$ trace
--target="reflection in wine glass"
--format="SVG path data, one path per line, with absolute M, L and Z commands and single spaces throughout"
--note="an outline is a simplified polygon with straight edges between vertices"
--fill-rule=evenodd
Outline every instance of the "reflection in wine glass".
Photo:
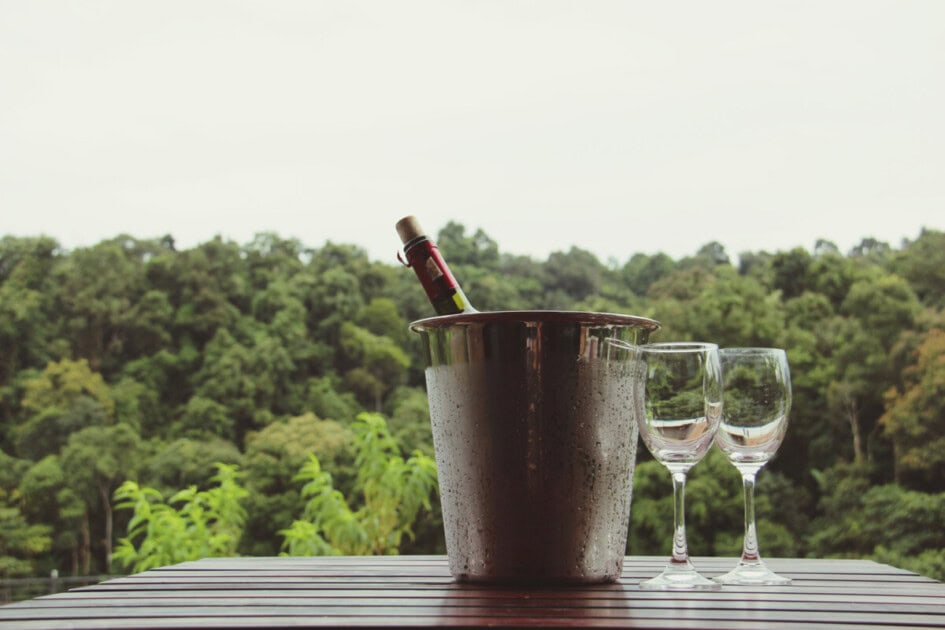
M 634 383 L 633 413 L 639 425 L 641 437 L 653 456 L 669 470 L 672 476 L 674 493 L 673 555 L 661 574 L 640 584 L 643 589 L 717 589 L 720 585 L 698 574 L 689 559 L 685 528 L 685 484 L 687 471 L 704 456 L 713 442 L 722 413 L 721 374 L 716 344 L 705 343 L 664 343 L 635 346 L 611 340 L 616 349 L 611 358 L 630 361 L 633 367 L 630 376 Z
M 762 585 L 776 585 L 791 584 L 791 579 L 775 574 L 765 565 L 760 556 L 754 512 L 754 490 L 756 474 L 775 454 L 785 435 L 792 398 L 788 361 L 784 350 L 769 348 L 727 348 L 720 351 L 724 385 L 724 412 L 716 443 L 740 472 L 743 480 L 745 508 L 745 531 L 742 556 L 737 566 L 731 571 L 714 579 L 723 584 Z

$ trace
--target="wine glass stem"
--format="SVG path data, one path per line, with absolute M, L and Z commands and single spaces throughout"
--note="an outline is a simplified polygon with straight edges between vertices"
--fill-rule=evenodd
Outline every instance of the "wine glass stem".
M 674 529 L 672 563 L 678 563 L 685 564 L 689 562 L 685 525 L 685 492 L 686 474 L 683 472 L 672 472 L 674 503 Z
M 742 562 L 747 563 L 758 563 L 760 560 L 760 555 L 756 528 L 754 504 L 755 472 L 744 472 L 742 476 L 743 480 L 744 496 L 744 518 L 745 532 L 743 545 Z

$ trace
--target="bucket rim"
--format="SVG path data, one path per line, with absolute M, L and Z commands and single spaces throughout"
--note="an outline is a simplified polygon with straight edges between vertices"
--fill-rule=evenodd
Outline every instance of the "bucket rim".
M 483 324 L 499 322 L 573 324 L 597 326 L 628 326 L 653 331 L 660 329 L 661 325 L 658 321 L 642 316 L 605 312 L 558 310 L 509 310 L 507 311 L 494 311 L 472 312 L 435 316 L 417 320 L 409 324 L 409 329 L 415 332 L 447 328 L 456 325 L 466 325 Z

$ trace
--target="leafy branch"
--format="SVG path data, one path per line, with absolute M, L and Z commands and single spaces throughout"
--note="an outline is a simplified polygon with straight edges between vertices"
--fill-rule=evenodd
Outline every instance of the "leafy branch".
M 211 478 L 217 485 L 207 490 L 200 491 L 194 486 L 179 491 L 166 502 L 160 492 L 152 488 L 139 486 L 135 481 L 126 481 L 115 491 L 116 509 L 133 509 L 133 515 L 128 525 L 128 536 L 120 540 L 112 559 L 134 573 L 161 566 L 207 557 L 234 556 L 247 514 L 239 502 L 249 494 L 239 483 L 240 474 L 235 466 L 217 463 L 217 473 Z
M 405 461 L 382 416 L 371 413 L 359 414 L 354 426 L 358 474 L 355 486 L 363 495 L 363 507 L 353 511 L 343 493 L 333 488 L 331 475 L 322 469 L 316 456 L 312 455 L 294 479 L 303 482 L 302 495 L 307 500 L 302 519 L 296 521 L 287 529 L 279 531 L 284 537 L 283 550 L 290 555 L 367 555 L 396 554 L 404 535 L 413 538 L 411 527 L 421 508 L 431 510 L 430 497 L 437 487 L 436 466 L 432 459 L 417 450 Z

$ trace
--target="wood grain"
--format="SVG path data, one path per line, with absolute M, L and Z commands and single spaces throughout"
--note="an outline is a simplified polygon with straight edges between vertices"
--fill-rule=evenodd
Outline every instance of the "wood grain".
M 627 557 L 621 580 L 614 584 L 574 586 L 490 586 L 456 583 L 450 578 L 445 556 L 402 556 L 388 557 L 250 558 L 210 559 L 180 564 L 36 599 L 0 607 L 0 629 L 83 628 L 227 628 L 323 627 L 570 627 L 697 628 L 889 628 L 945 627 L 945 584 L 894 567 L 861 560 L 769 559 L 772 569 L 795 580 L 791 587 L 726 587 L 716 592 L 673 593 L 641 590 L 638 582 L 659 572 L 663 558 Z M 735 559 L 695 558 L 696 566 L 710 577 L 728 570 Z

